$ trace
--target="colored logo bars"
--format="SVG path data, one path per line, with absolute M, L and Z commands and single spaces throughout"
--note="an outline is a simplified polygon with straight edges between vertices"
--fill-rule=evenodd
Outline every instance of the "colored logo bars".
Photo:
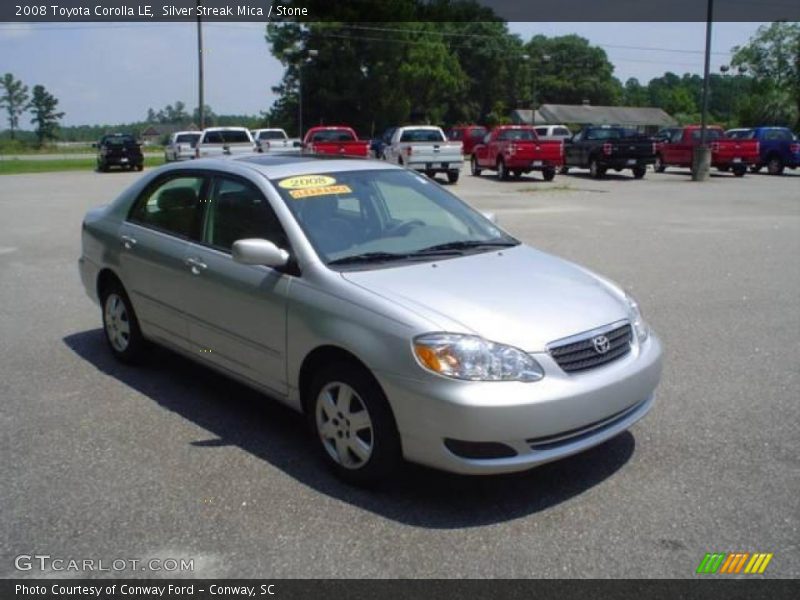
M 696 573 L 701 574 L 763 574 L 772 558 L 773 553 L 748 553 L 706 553 L 703 559 L 697 568 Z

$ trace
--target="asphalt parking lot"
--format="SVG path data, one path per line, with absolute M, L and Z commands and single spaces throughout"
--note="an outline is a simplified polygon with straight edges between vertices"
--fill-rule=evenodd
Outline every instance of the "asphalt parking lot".
M 707 184 L 690 183 L 687 172 L 670 171 L 637 181 L 616 173 L 599 182 L 582 175 L 559 176 L 549 185 L 534 177 L 511 183 L 465 175 L 453 190 L 478 208 L 496 213 L 500 224 L 526 242 L 583 264 L 617 281 L 635 295 L 667 348 L 665 370 L 655 409 L 632 430 L 584 454 L 521 475 L 464 479 L 409 465 L 389 490 L 368 492 L 346 487 L 331 476 L 313 453 L 301 417 L 262 396 L 165 351 L 155 351 L 148 367 L 132 368 L 115 363 L 103 343 L 99 310 L 84 294 L 77 273 L 81 220 L 86 208 L 107 202 L 141 174 L 78 172 L 0 177 L 0 446 L 3 458 L 0 468 L 0 577 L 79 576 L 75 573 L 16 572 L 13 558 L 21 554 L 46 554 L 67 559 L 193 558 L 195 577 L 645 577 L 691 577 L 706 552 L 774 552 L 766 577 L 800 577 L 800 226 L 800 171 L 780 177 L 715 175 Z M 161 575 L 130 571 L 116 575 Z

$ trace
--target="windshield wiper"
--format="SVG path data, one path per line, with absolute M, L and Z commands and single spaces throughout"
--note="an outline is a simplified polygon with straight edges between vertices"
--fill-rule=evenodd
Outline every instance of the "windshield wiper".
M 405 254 L 383 252 L 368 252 L 366 253 L 353 255 L 344 257 L 330 261 L 328 265 L 366 264 L 368 263 L 383 262 L 406 259 L 411 255 Z
M 440 244 L 421 249 L 412 254 L 416 256 L 420 255 L 433 254 L 450 251 L 456 251 L 456 252 L 473 249 L 490 248 L 499 248 L 516 246 L 519 242 L 508 240 L 487 240 L 483 241 L 479 240 L 465 240 L 461 241 L 457 241 Z

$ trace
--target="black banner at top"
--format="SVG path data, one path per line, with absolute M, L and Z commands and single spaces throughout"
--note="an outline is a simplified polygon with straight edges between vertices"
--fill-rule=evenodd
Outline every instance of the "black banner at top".
M 0 22 L 147 22 L 194 21 L 199 17 L 207 21 L 228 22 L 304 21 L 309 22 L 336 21 L 347 22 L 438 21 L 483 21 L 496 19 L 527 22 L 698 22 L 707 20 L 708 0 L 3 0 L 0 4 Z M 713 0 L 713 21 L 765 22 L 770 21 L 800 21 L 800 0 Z

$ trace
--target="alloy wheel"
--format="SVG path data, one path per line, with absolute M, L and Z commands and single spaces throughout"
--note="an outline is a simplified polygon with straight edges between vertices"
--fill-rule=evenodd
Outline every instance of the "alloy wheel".
M 353 388 L 343 382 L 331 382 L 324 386 L 317 397 L 315 415 L 317 430 L 325 450 L 336 463 L 348 469 L 355 470 L 364 466 L 372 455 L 374 447 L 374 437 L 373 424 L 364 402 Z
M 110 293 L 106 299 L 104 308 L 105 322 L 105 330 L 109 341 L 115 350 L 119 352 L 125 352 L 130 342 L 130 322 L 124 301 L 117 293 Z

